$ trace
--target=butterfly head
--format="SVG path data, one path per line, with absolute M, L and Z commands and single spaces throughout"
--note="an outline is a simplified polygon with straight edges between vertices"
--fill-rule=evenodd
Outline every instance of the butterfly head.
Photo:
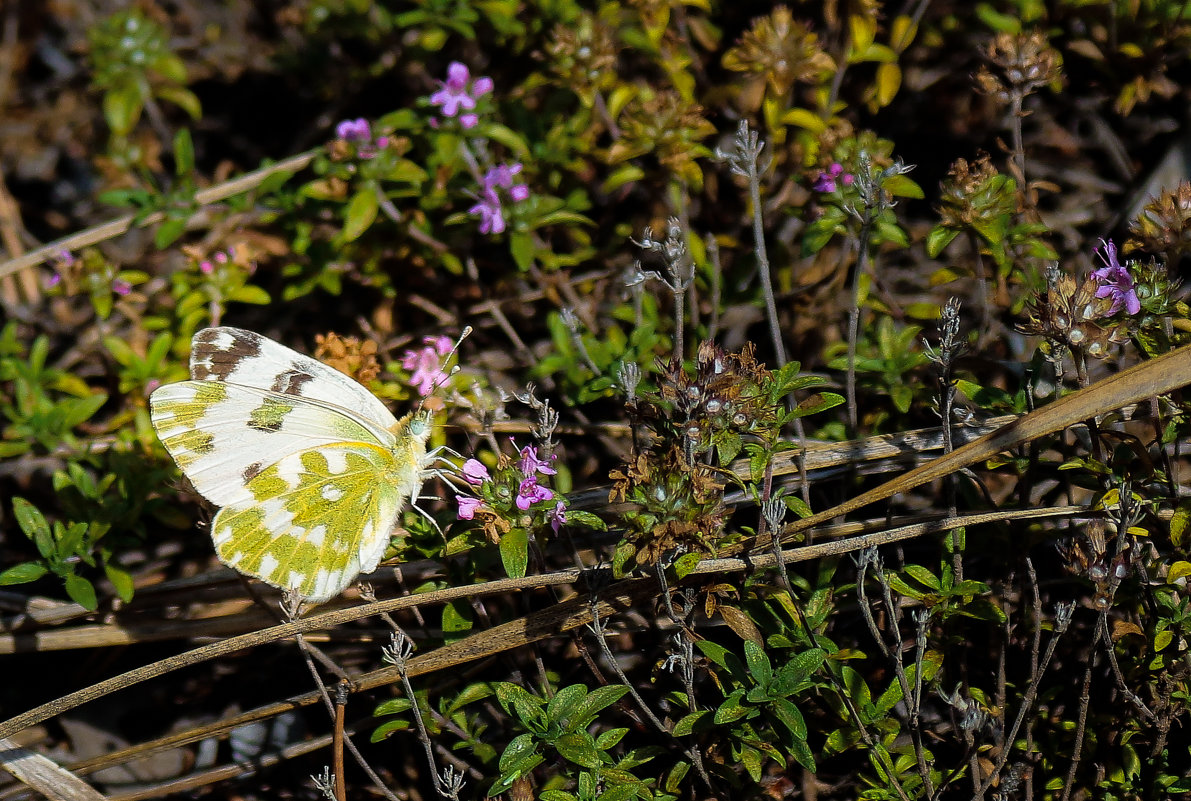
M 400 443 L 405 441 L 421 443 L 423 447 L 430 435 L 433 423 L 434 413 L 431 409 L 420 408 L 402 417 L 391 429 Z

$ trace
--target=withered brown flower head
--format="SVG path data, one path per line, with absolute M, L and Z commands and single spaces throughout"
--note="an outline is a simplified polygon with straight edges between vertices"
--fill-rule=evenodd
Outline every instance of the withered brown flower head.
M 1072 276 L 1049 274 L 1048 279 L 1049 286 L 1046 294 L 1028 303 L 1026 310 L 1027 318 L 1017 329 L 1027 334 L 1041 335 L 1054 344 L 1084 353 L 1095 358 L 1105 358 L 1109 353 L 1109 345 L 1128 342 L 1128 335 L 1123 325 L 1102 325 L 1102 320 L 1110 314 L 1111 299 L 1095 297 L 1100 285 L 1090 276 L 1078 283 Z
M 1008 178 L 1002 176 L 992 164 L 988 153 L 983 153 L 973 163 L 961 158 L 955 162 L 941 186 L 941 199 L 937 209 L 944 225 L 956 228 L 968 228 L 983 221 L 990 221 L 1018 210 L 1014 193 L 1002 191 Z
M 981 67 L 975 76 L 978 89 L 1006 104 L 1015 99 L 1020 100 L 1045 85 L 1057 90 L 1061 81 L 1062 56 L 1049 43 L 1041 30 L 1030 33 L 999 33 L 985 50 L 984 54 L 989 64 Z
M 1132 238 L 1126 242 L 1123 249 L 1126 253 L 1137 250 L 1162 256 L 1168 266 L 1176 264 L 1178 260 L 1191 251 L 1191 182 L 1184 181 L 1174 191 L 1163 190 L 1160 196 L 1151 200 L 1134 220 L 1130 222 L 1129 228 Z
M 760 108 L 766 84 L 776 97 L 786 97 L 796 82 L 817 83 L 836 69 L 834 60 L 820 48 L 817 37 L 806 24 L 794 20 L 789 7 L 778 5 L 769 16 L 756 19 L 751 29 L 724 55 L 723 64 L 729 70 L 751 74 L 741 97 L 742 104 L 748 111 Z
M 593 91 L 603 91 L 612 87 L 617 81 L 617 46 L 614 29 L 597 15 L 584 12 L 574 24 L 557 25 L 552 32 L 550 41 L 546 48 L 550 56 L 550 69 L 564 84 L 581 95 Z
M 334 333 L 324 335 L 316 335 L 315 357 L 324 363 L 350 376 L 360 383 L 365 385 L 376 378 L 380 372 L 380 366 L 376 357 L 377 349 L 376 343 L 371 340 L 361 341 L 354 337 L 343 337 Z

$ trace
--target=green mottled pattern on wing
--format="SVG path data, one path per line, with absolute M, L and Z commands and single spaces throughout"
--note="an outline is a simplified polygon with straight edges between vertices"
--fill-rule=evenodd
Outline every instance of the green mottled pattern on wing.
M 264 470 L 246 484 L 252 500 L 222 508 L 211 525 L 218 557 L 229 566 L 278 587 L 292 588 L 309 601 L 320 602 L 340 593 L 360 572 L 374 570 L 388 544 L 390 533 L 405 498 L 397 488 L 399 468 L 391 451 L 362 444 L 313 449 L 289 456 Z

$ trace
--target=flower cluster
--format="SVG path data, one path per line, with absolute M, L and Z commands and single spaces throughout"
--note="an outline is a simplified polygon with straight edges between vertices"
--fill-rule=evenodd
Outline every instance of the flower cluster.
M 1119 263 L 1115 243 L 1103 240 L 1096 252 L 1104 265 L 1080 282 L 1070 275 L 1062 275 L 1056 266 L 1047 272 L 1048 288 L 1046 294 L 1029 303 L 1026 309 L 1026 320 L 1017 327 L 1024 333 L 1041 335 L 1050 343 L 1056 357 L 1067 347 L 1097 358 L 1105 358 L 1109 353 L 1109 345 L 1128 342 L 1127 322 L 1112 319 L 1123 307 L 1131 319 L 1142 310 L 1142 301 L 1131 271 Z M 1151 295 L 1147 286 L 1145 295 Z
M 481 462 L 473 458 L 466 461 L 461 470 L 462 478 L 478 492 L 478 497 L 458 495 L 459 519 L 473 520 L 478 514 L 484 522 L 485 531 L 493 541 L 512 528 L 508 520 L 515 520 L 520 527 L 528 528 L 535 524 L 549 524 L 556 534 L 566 521 L 566 501 L 557 499 L 553 490 L 542 483 L 544 477 L 556 475 L 556 469 L 552 466 L 556 458 L 553 454 L 544 459 L 539 457 L 537 446 L 528 445 L 517 449 L 518 456 L 515 460 L 502 453 L 494 474 Z M 510 438 L 510 442 L 517 448 L 516 442 Z
M 450 374 L 443 369 L 445 365 L 442 358 L 451 352 L 453 343 L 450 338 L 443 336 L 428 336 L 423 339 L 424 347 L 417 349 L 407 349 L 401 361 L 404 369 L 412 371 L 410 382 L 422 397 L 427 397 L 446 381 Z
M 466 130 L 478 125 L 479 117 L 475 112 L 477 100 L 493 91 L 493 81 L 487 77 L 479 77 L 472 80 L 467 66 L 459 62 L 452 62 L 448 67 L 448 76 L 446 81 L 440 83 L 440 89 L 430 96 L 430 104 L 440 108 L 442 114 L 448 118 L 458 118 L 460 126 Z M 437 125 L 438 120 L 432 120 L 431 125 Z
M 125 298 L 132 294 L 134 286 L 148 281 L 148 276 L 143 272 L 132 270 L 117 270 L 116 266 L 106 260 L 98 250 L 88 249 L 78 256 L 63 248 L 52 259 L 54 272 L 44 280 L 45 289 L 54 294 L 73 295 L 83 293 L 90 295 L 100 316 L 105 319 L 110 313 L 115 298 Z
M 1103 252 L 1098 248 L 1095 252 L 1105 266 L 1093 272 L 1092 276 L 1099 286 L 1096 292 L 1096 298 L 1107 298 L 1111 300 L 1111 306 L 1104 315 L 1108 316 L 1116 314 L 1123 305 L 1129 315 L 1136 315 L 1141 309 L 1141 304 L 1130 272 L 1119 263 L 1117 248 L 1113 241 L 1100 239 Z
M 481 190 L 476 204 L 469 209 L 469 213 L 480 217 L 480 232 L 484 234 L 492 233 L 497 234 L 502 233 L 506 227 L 501 194 L 507 194 L 512 203 L 518 203 L 528 198 L 529 194 L 528 186 L 523 183 L 514 183 L 514 177 L 522 171 L 522 165 L 518 163 L 502 164 L 491 167 L 483 176 Z
M 369 159 L 375 157 L 378 151 L 389 145 L 389 137 L 381 136 L 373 140 L 372 130 L 368 121 L 363 118 L 342 120 L 336 127 L 336 138 L 344 147 L 351 146 L 355 148 L 356 155 L 362 159 Z
M 827 193 L 834 192 L 837 188 L 837 181 L 846 186 L 851 186 L 855 180 L 855 175 L 844 172 L 844 167 L 838 162 L 833 162 L 826 172 L 820 172 L 817 179 L 812 188 L 818 192 Z

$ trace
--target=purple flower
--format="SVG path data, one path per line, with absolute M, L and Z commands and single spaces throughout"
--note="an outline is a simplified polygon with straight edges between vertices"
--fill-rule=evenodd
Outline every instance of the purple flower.
M 479 120 L 478 115 L 473 113 L 468 113 L 459 116 L 460 126 L 464 129 L 470 129 L 476 126 Z
M 514 184 L 514 177 L 522 171 L 521 163 L 503 164 L 492 166 L 481 179 L 482 185 L 478 203 L 469 209 L 469 213 L 480 216 L 480 232 L 484 234 L 492 233 L 501 234 L 506 227 L 501 200 L 501 190 L 505 190 L 513 202 L 521 202 L 529 197 L 529 187 L 522 183 Z
M 554 533 L 557 535 L 560 527 L 566 523 L 566 505 L 564 501 L 559 500 L 554 510 L 551 511 L 548 517 L 549 521 Z
M 549 461 L 537 458 L 537 446 L 527 446 L 520 451 L 519 467 L 523 475 L 527 477 L 532 477 L 539 472 L 545 475 L 554 475 L 558 472 L 549 466 L 556 457 L 552 454 Z
M 486 466 L 477 460 L 473 458 L 467 460 L 463 465 L 461 471 L 464 480 L 469 484 L 473 486 L 479 486 L 491 478 L 490 474 Z
M 204 274 L 211 274 L 214 270 L 214 266 L 210 260 L 204 260 L 199 263 L 199 267 L 200 271 Z
M 76 262 L 75 258 L 69 249 L 60 249 L 56 255 L 56 259 L 61 267 L 70 267 Z
M 337 138 L 350 142 L 367 142 L 371 141 L 372 135 L 369 122 L 363 118 L 358 118 L 354 120 L 345 120 L 339 123 L 336 128 L 336 134 Z
M 130 283 L 122 279 L 115 279 L 112 284 L 112 291 L 121 296 L 126 296 L 131 293 L 132 287 Z
M 416 350 L 412 349 L 406 351 L 402 360 L 402 367 L 412 371 L 410 382 L 423 397 L 430 395 L 448 376 L 442 369 L 440 357 L 449 353 L 452 347 L 452 340 L 446 336 L 424 338 L 425 347 Z
M 459 509 L 458 516 L 460 519 L 469 520 L 474 519 L 476 511 L 484 505 L 483 499 L 460 495 L 457 499 Z
M 498 234 L 505 230 L 506 224 L 499 199 L 493 191 L 487 195 L 476 204 L 469 209 L 469 214 L 477 215 L 481 218 L 479 228 L 480 233 L 485 234 L 493 233 Z
M 1141 309 L 1141 304 L 1136 292 L 1133 280 L 1127 269 L 1120 264 L 1115 243 L 1101 239 L 1102 253 L 1099 248 L 1095 251 L 1105 266 L 1093 272 L 1092 276 L 1100 285 L 1096 293 L 1096 298 L 1111 298 L 1112 304 L 1107 314 L 1115 314 L 1123 305 L 1129 315 L 1136 315 Z
M 554 496 L 550 489 L 538 484 L 536 478 L 526 478 L 520 483 L 517 497 L 515 502 L 518 509 L 525 511 L 535 502 L 551 500 Z
M 229 258 L 227 253 L 222 251 L 218 251 L 214 256 L 214 260 L 220 264 L 225 264 L 228 262 Z
M 56 271 L 48 277 L 45 282 L 46 288 L 54 288 L 60 284 L 62 280 L 62 275 Z
M 492 91 L 493 85 L 492 80 L 483 76 L 471 82 L 470 72 L 467 66 L 459 62 L 452 62 L 448 67 L 448 76 L 446 81 L 440 84 L 441 88 L 430 97 L 430 103 L 441 108 L 442 113 L 447 117 L 456 117 L 463 111 L 470 111 L 476 108 L 476 99 Z M 470 115 L 473 119 L 470 125 L 464 122 L 464 128 L 473 127 L 476 121 L 474 115 Z
M 816 192 L 834 192 L 837 188 L 837 179 L 846 185 L 851 185 L 854 181 L 854 176 L 849 173 L 845 173 L 842 164 L 835 162 L 830 165 L 827 172 L 821 172 L 812 187 Z

